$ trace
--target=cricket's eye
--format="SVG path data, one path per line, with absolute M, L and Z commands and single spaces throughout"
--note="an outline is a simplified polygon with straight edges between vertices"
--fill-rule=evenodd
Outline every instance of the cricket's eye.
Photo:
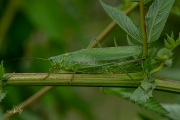
M 51 58 L 49 58 L 49 61 L 52 62 L 54 60 Z

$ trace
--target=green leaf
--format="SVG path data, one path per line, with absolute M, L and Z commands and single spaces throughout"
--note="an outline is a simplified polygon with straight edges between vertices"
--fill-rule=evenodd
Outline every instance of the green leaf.
M 170 111 L 170 114 L 168 114 L 164 115 L 171 119 L 176 120 L 180 120 L 180 113 L 179 115 L 180 109 L 180 104 L 162 104 L 162 106 Z
M 166 48 L 163 48 L 157 52 L 157 59 L 158 59 L 163 61 L 168 59 L 174 54 L 171 52 L 172 51 Z
M 167 39 L 164 40 L 165 46 L 166 48 L 171 50 L 171 51 L 179 45 L 180 45 L 180 33 L 178 38 L 175 42 L 174 37 L 173 31 L 171 35 L 172 36 L 168 36 L 167 34 Z
M 155 83 L 151 83 L 146 80 L 142 80 L 144 81 L 141 81 L 141 85 L 134 91 L 130 98 L 131 100 L 141 104 L 142 103 L 146 102 L 150 97 L 153 97 L 152 94 L 153 89 L 157 86 L 156 85 Z
M 158 39 L 159 38 L 162 31 L 164 27 L 168 17 L 170 11 L 175 0 L 154 0 L 153 4 L 150 7 L 148 12 L 146 16 L 146 19 L 151 19 L 147 21 L 146 20 L 146 24 L 147 38 L 148 42 L 154 41 Z
M 148 99 L 146 102 L 141 103 L 137 103 L 133 101 L 130 99 L 133 91 L 135 89 L 127 88 L 129 89 L 125 88 L 112 88 L 106 87 L 108 88 L 102 88 L 102 92 L 106 94 L 113 94 L 125 99 L 134 103 L 140 106 L 141 107 L 145 108 L 152 111 L 162 114 L 167 114 L 169 113 L 165 108 L 164 109 L 162 105 L 153 98 Z
M 173 62 L 172 59 L 169 59 L 165 61 L 165 65 L 168 67 L 171 67 Z
M 12 75 L 13 74 L 9 74 L 4 77 L 4 71 L 3 64 L 3 60 L 0 65 L 0 90 L 3 89 L 3 88 L 5 85 L 7 81 Z
M 111 18 L 128 34 L 133 38 L 139 42 L 142 43 L 142 38 L 140 29 L 137 28 L 137 27 L 125 13 L 117 9 L 107 5 L 100 0 L 101 4 L 102 5 L 104 9 Z
M 2 101 L 5 97 L 7 93 L 8 92 L 4 90 L 0 90 L 0 102 L 2 102 Z
M 4 77 L 4 71 L 3 64 L 3 60 L 0 65 L 0 101 L 1 103 L 3 98 L 4 99 L 7 93 L 7 91 L 3 90 L 3 88 L 6 84 L 7 80 L 12 76 L 12 74 L 8 74 L 8 75 Z
M 151 69 L 151 62 L 152 58 L 149 57 L 143 61 L 142 64 L 143 69 L 147 71 L 147 70 Z
M 7 84 L 6 83 L 8 80 L 13 74 L 9 74 L 4 77 L 0 79 L 0 83 L 2 80 L 3 85 L 2 83 L 3 87 Z

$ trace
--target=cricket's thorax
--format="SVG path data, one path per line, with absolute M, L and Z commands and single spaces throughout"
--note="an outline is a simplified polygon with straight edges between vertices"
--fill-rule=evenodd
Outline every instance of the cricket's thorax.
M 79 64 L 84 66 L 88 65 L 86 66 L 90 65 L 93 66 L 91 65 L 96 65 L 101 63 L 97 58 L 91 55 L 86 54 L 82 54 L 76 55 L 70 54 L 72 55 L 65 55 L 64 58 L 64 63 L 67 65 L 75 64 Z

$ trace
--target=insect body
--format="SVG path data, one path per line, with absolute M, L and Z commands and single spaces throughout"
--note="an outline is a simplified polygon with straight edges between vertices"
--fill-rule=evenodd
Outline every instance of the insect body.
M 111 72 L 116 68 L 123 64 L 126 64 L 132 62 L 136 62 L 141 60 L 143 59 L 131 60 L 126 62 L 122 62 L 124 61 L 128 58 L 133 57 L 137 57 L 141 54 L 142 50 L 140 46 L 122 46 L 120 47 L 114 47 L 98 48 L 84 49 L 77 51 L 60 55 L 48 58 L 52 66 L 52 67 L 50 70 L 50 72 L 60 72 L 61 70 L 70 71 L 74 73 L 73 75 L 78 72 L 85 73 L 98 73 Z

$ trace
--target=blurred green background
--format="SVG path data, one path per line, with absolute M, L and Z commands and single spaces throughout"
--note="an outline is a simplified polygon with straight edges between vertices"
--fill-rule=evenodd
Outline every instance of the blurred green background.
M 29 57 L 47 58 L 48 57 L 58 55 L 77 50 L 82 49 L 87 47 L 93 37 L 97 37 L 111 21 L 110 17 L 103 10 L 98 0 L 0 0 L 0 59 L 5 61 L 16 58 Z M 56 86 L 37 101 L 23 110 L 22 114 L 18 114 L 10 118 L 10 120 L 80 120 L 139 120 L 137 112 L 155 119 L 164 119 L 160 115 L 144 109 L 122 99 L 112 95 L 105 95 L 101 93 L 99 88 L 85 87 L 66 87 Z M 8 92 L 7 96 L 0 105 L 0 110 L 4 113 L 20 103 L 41 89 L 43 87 L 31 86 L 8 87 L 5 88 Z M 6 62 L 4 63 L 5 71 L 9 73 L 16 72 L 26 73 L 27 72 L 48 72 L 51 64 L 47 61 L 32 59 L 23 59 L 21 60 L 17 60 Z M 173 30 L 176 38 L 178 37 L 180 24 L 180 1 L 176 0 L 164 30 L 160 38 L 154 45 L 157 46 L 162 47 L 164 38 L 166 38 L 166 33 L 170 35 Z M 179 52 L 180 48 L 175 50 L 174 57 L 174 62 L 172 68 L 162 71 L 155 75 L 156 77 L 176 80 L 180 80 L 180 57 Z M 106 38 L 101 44 L 103 47 L 108 46 L 114 46 L 113 40 L 115 36 L 118 44 L 119 45 L 127 45 L 126 36 L 125 32 L 121 28 L 117 26 Z M 154 94 L 158 101 L 165 103 L 180 103 L 180 96 L 177 94 L 155 91 Z M 128 5 L 128 0 L 112 0 L 114 1 L 103 0 L 108 4 L 113 6 L 124 5 Z M 138 7 L 129 15 L 135 23 L 139 24 L 139 20 Z

